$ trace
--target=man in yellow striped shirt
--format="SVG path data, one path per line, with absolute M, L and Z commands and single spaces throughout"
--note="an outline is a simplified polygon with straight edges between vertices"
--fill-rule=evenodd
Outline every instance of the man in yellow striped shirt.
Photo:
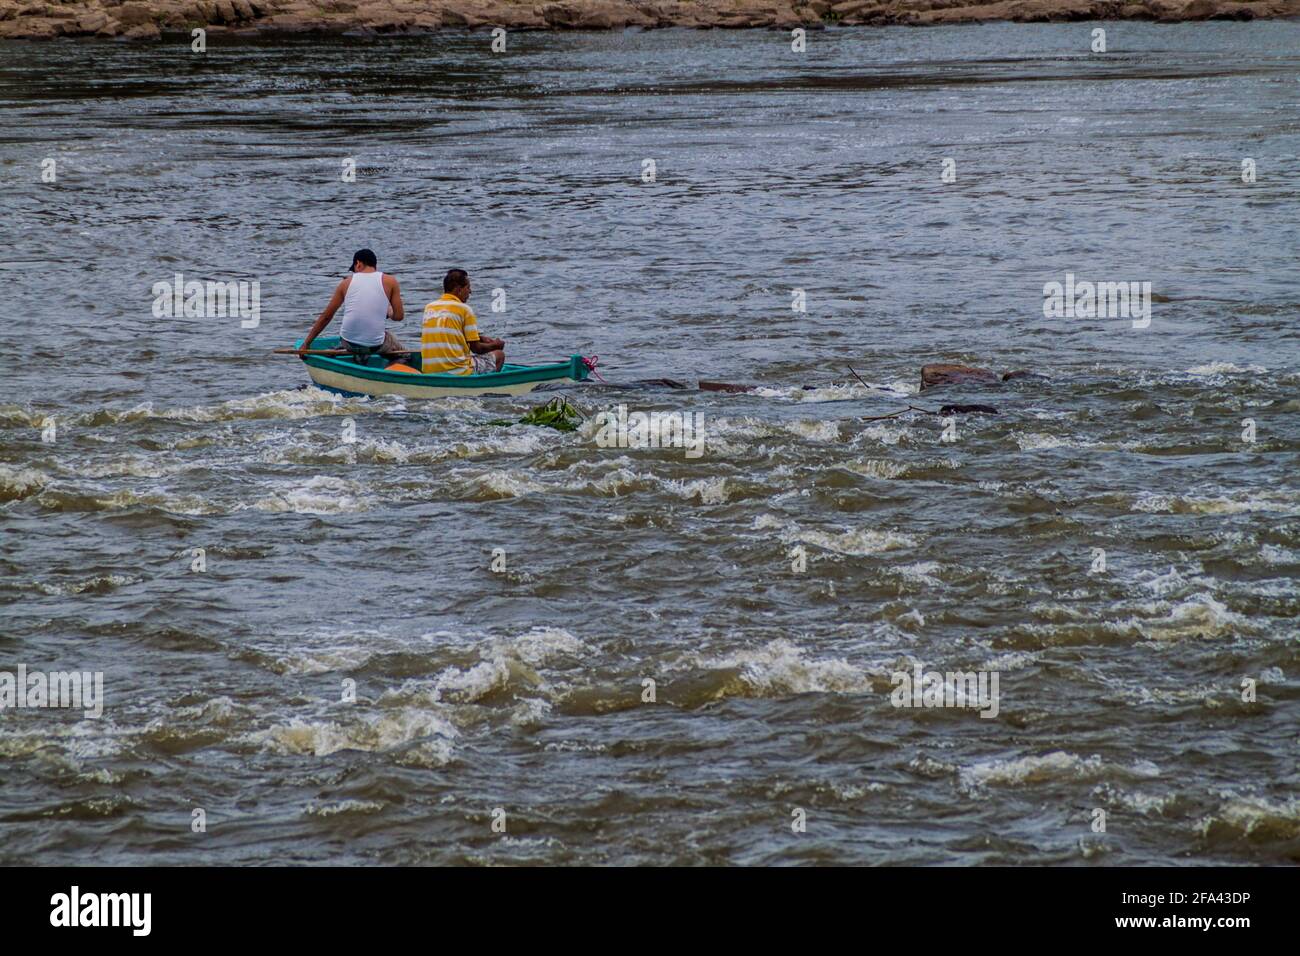
M 428 304 L 424 309 L 421 342 L 421 372 L 428 374 L 484 374 L 499 371 L 504 363 L 504 340 L 479 335 L 476 314 L 467 304 L 472 290 L 468 275 L 463 269 L 451 269 L 443 280 L 444 293 L 441 298 Z

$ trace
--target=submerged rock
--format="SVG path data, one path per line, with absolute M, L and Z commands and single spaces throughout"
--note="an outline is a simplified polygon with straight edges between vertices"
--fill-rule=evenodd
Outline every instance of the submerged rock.
M 950 385 L 997 385 L 1014 380 L 1023 379 L 1048 380 L 1048 376 L 1027 370 L 1008 371 L 1000 376 L 991 370 L 981 368 L 951 364 L 929 364 L 922 367 L 921 374 L 921 389 Z
M 698 382 L 698 388 L 702 391 L 707 391 L 737 393 L 750 392 L 755 390 L 756 386 L 740 384 L 706 381 L 702 380 Z
M 927 364 L 921 368 L 921 390 L 944 385 L 960 385 L 964 384 L 993 385 L 999 384 L 1001 380 L 997 374 L 986 369 L 954 364 Z
M 1026 379 L 1047 380 L 1048 376 L 1038 373 L 1026 370 L 1016 370 L 1004 373 L 1002 377 L 1003 382 L 1019 379 Z

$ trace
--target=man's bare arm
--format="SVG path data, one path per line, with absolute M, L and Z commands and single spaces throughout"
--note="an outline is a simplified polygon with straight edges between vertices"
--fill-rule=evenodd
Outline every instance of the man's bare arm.
M 400 285 L 394 277 L 386 273 L 384 277 L 386 286 L 391 279 L 391 287 L 387 288 L 390 305 L 388 317 L 397 322 L 404 321 L 404 308 L 400 292 Z
M 317 319 L 303 342 L 302 349 L 308 349 L 314 340 L 329 323 L 338 309 L 342 305 L 350 277 L 342 280 L 334 292 L 328 304 Z

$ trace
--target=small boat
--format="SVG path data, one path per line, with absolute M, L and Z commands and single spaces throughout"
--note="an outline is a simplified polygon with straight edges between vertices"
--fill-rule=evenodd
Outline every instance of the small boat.
M 416 370 L 404 371 L 384 369 L 388 361 L 380 356 L 371 356 L 365 365 L 348 356 L 301 355 L 312 381 L 319 387 L 341 394 L 378 396 L 395 395 L 413 398 L 469 397 L 487 395 L 518 395 L 528 393 L 543 382 L 584 381 L 590 375 L 590 366 L 581 355 L 574 354 L 567 361 L 540 365 L 505 364 L 499 372 L 469 375 L 447 374 L 424 374 Z M 312 350 L 325 351 L 340 348 L 339 337 L 319 336 L 312 342 Z M 300 349 L 303 343 L 299 339 L 294 348 Z

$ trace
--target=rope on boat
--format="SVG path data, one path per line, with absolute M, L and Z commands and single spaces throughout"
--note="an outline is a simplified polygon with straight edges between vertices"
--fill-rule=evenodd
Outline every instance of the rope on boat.
M 604 384 L 609 384 L 603 378 L 597 370 L 597 366 L 599 363 L 599 357 L 594 355 L 590 357 L 582 356 L 581 361 L 591 374 L 595 376 L 597 380 Z

